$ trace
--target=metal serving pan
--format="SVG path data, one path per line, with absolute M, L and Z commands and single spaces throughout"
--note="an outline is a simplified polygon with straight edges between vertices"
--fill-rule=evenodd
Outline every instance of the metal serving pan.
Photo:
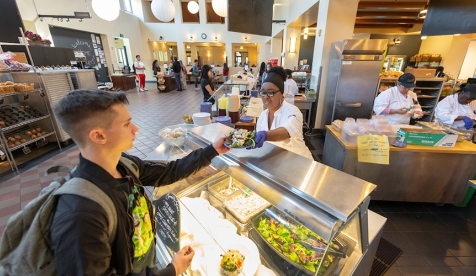
M 297 268 L 303 272 L 308 275 L 315 275 L 316 273 L 299 264 L 296 263 L 287 257 L 278 250 L 271 244 L 261 234 L 258 229 L 261 218 L 265 218 L 269 219 L 273 217 L 269 213 L 273 213 L 279 216 L 280 220 L 283 220 L 293 225 L 302 225 L 297 221 L 291 217 L 274 207 L 266 209 L 261 213 L 253 218 L 252 221 L 253 229 L 249 233 L 249 237 L 253 239 L 256 243 L 261 245 L 260 248 L 262 249 L 266 247 L 266 246 L 262 246 L 263 243 L 267 245 L 267 248 L 270 249 L 281 258 L 294 267 Z M 337 266 L 339 262 L 340 258 L 334 256 L 334 260 L 329 265 L 323 272 L 318 274 L 325 276 L 330 275 Z M 347 250 L 347 245 L 342 239 L 337 238 L 332 241 L 340 247 L 339 251 L 346 252 Z M 332 253 L 328 252 L 326 253 L 332 255 Z

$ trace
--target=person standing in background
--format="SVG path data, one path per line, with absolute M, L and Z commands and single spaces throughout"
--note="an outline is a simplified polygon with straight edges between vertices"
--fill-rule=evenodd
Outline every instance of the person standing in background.
M 258 78 L 257 88 L 259 89 L 260 88 L 262 83 L 261 80 L 262 82 L 262 77 L 266 69 L 266 65 L 263 61 L 260 65 L 259 73 Z
M 201 76 L 201 86 L 204 97 L 203 101 L 205 102 L 208 101 L 212 103 L 212 104 L 216 103 L 214 98 L 210 99 L 210 98 L 215 92 L 215 88 L 212 80 L 213 76 L 212 69 L 209 65 L 205 65 L 202 67 Z
M 263 84 L 265 79 L 267 78 L 268 73 L 271 69 L 273 67 L 271 63 L 269 61 L 266 66 L 266 70 L 263 73 L 261 79 L 261 84 Z
M 198 65 L 198 60 L 194 60 L 194 63 L 191 70 L 193 75 L 194 75 L 195 88 L 198 89 L 197 83 L 198 83 L 199 74 Z
M 137 76 L 139 80 L 139 92 L 142 92 L 147 91 L 149 90 L 145 88 L 145 66 L 141 59 L 140 55 L 136 55 L 136 60 L 134 63 L 135 71 Z
M 183 89 L 187 89 L 187 70 L 182 61 L 180 59 L 179 61 L 182 68 L 181 76 L 182 88 Z
M 177 89 L 175 90 L 179 91 L 182 91 L 181 76 L 182 67 L 176 56 L 174 56 L 173 59 L 174 61 L 172 66 L 172 70 L 173 70 L 176 82 Z
M 228 80 L 229 72 L 229 68 L 227 64 L 228 63 L 224 63 L 223 72 L 223 82 L 226 82 Z
M 292 78 L 292 70 L 288 69 L 285 69 L 286 77 L 286 79 L 284 89 L 284 100 L 291 104 L 294 104 L 294 97 L 298 94 L 299 90 L 297 84 Z

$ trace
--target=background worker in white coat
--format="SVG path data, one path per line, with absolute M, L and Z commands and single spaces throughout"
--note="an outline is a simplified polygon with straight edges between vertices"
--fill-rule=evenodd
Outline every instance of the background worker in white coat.
M 303 117 L 301 111 L 295 106 L 285 101 L 283 96 L 284 84 L 286 77 L 283 67 L 272 67 L 267 76 L 263 82 L 259 94 L 261 97 L 264 105 L 267 109 L 262 112 L 258 119 L 256 127 L 257 134 L 255 143 L 257 147 L 262 147 L 264 142 L 267 141 L 308 158 L 314 160 L 311 153 L 305 144 L 302 132 L 303 122 Z
M 415 118 L 421 118 L 423 115 L 421 107 L 418 102 L 417 95 L 412 91 L 415 85 L 415 78 L 413 74 L 405 73 L 398 78 L 397 85 L 382 92 L 378 96 L 375 100 L 373 109 L 376 114 L 384 116 L 388 119 L 390 124 L 409 124 L 412 116 Z
M 296 82 L 292 79 L 292 71 L 289 69 L 285 69 L 286 77 L 285 85 L 284 90 L 284 97 L 285 101 L 289 103 L 294 105 L 294 97 L 298 94 L 299 90 L 299 89 Z
M 476 117 L 472 108 L 468 105 L 474 100 L 476 100 L 476 84 L 467 84 L 462 90 L 449 96 L 448 96 L 439 102 L 435 110 L 435 121 L 446 125 L 452 127 L 456 128 L 460 128 L 471 129 L 475 123 Z

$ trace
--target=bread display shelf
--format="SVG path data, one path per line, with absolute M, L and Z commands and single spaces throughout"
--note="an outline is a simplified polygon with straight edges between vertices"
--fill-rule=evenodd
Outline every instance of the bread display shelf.
M 44 116 L 43 116 L 26 121 L 24 121 L 20 123 L 10 126 L 2 128 L 0 128 L 1 129 L 4 131 L 6 131 L 12 129 L 29 124 L 37 121 L 45 119 L 50 117 L 50 115 L 46 115 Z
M 14 147 L 10 148 L 10 151 L 13 151 L 24 147 L 35 142 L 45 139 L 49 136 L 53 135 L 54 133 L 55 132 L 52 132 L 48 133 L 39 137 L 32 139 L 26 142 L 19 145 L 17 145 Z
M 43 90 L 39 89 L 35 89 L 33 90 L 18 92 L 13 92 L 2 94 L 0 94 L 0 97 L 5 97 L 10 96 L 19 95 L 27 93 L 41 92 Z

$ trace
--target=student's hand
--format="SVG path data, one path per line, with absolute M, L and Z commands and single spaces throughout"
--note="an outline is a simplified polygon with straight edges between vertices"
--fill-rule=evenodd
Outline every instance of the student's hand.
M 219 154 L 224 154 L 232 150 L 224 145 L 225 140 L 230 136 L 225 135 L 220 137 L 213 143 L 213 146 L 218 153 Z
M 175 269 L 176 273 L 177 276 L 178 276 L 185 272 L 185 271 L 190 265 L 195 253 L 191 246 L 185 246 L 179 251 L 177 253 L 173 258 L 171 262 Z

